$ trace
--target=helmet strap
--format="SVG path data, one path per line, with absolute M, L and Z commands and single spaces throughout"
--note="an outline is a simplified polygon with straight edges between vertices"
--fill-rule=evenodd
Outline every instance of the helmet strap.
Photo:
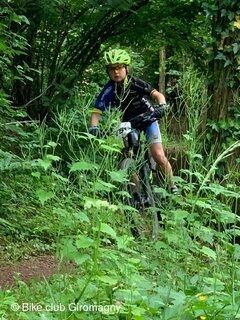
M 126 76 L 123 82 L 124 90 L 128 87 L 129 81 L 127 76 Z

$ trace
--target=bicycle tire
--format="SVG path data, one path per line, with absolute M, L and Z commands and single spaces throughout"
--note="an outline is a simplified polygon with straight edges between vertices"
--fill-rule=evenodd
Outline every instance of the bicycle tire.
M 127 199 L 127 204 L 135 208 L 140 212 L 141 210 L 145 211 L 150 208 L 145 207 L 141 200 L 143 197 L 147 199 L 148 197 L 148 204 L 151 209 L 151 218 L 152 238 L 155 239 L 157 238 L 159 230 L 159 225 L 158 212 L 156 208 L 153 190 L 150 182 L 149 175 L 151 171 L 148 164 L 144 163 L 140 168 L 138 185 L 130 183 L 125 183 L 125 188 L 131 197 Z M 131 158 L 124 158 L 120 164 L 121 169 L 129 171 L 129 173 L 136 171 L 136 168 L 134 168 L 135 160 Z M 132 222 L 136 228 L 133 231 L 138 234 L 140 233 L 136 226 L 134 219 L 130 222 Z
M 129 198 L 127 198 L 127 204 L 137 209 L 140 209 L 140 201 L 138 204 L 138 197 L 140 200 L 140 190 L 139 185 L 136 184 L 138 183 L 133 184 L 131 177 L 128 183 L 127 181 L 124 185 L 124 189 L 128 192 L 131 197 Z M 129 175 L 135 171 L 134 168 L 135 164 L 135 160 L 131 158 L 124 158 L 120 163 L 119 168 L 127 171 Z
M 129 197 L 123 198 L 123 202 L 128 205 L 138 210 L 140 210 L 140 191 L 137 186 L 134 186 L 131 182 L 131 178 L 128 182 L 124 183 L 123 188 L 130 196 L 130 199 Z M 119 167 L 120 169 L 125 170 L 127 171 L 129 175 L 133 172 L 134 172 L 135 160 L 131 158 L 125 158 L 120 162 Z M 136 222 L 132 214 L 128 215 L 127 215 L 130 225 L 130 229 L 133 236 L 137 238 L 140 237 L 141 232 L 140 231 L 137 226 Z
M 159 231 L 159 223 L 158 210 L 156 207 L 155 197 L 154 195 L 153 188 L 150 182 L 150 178 L 149 177 L 151 170 L 147 162 L 142 167 L 142 179 L 144 186 L 145 192 L 148 198 L 148 201 L 152 210 L 151 215 L 153 216 L 151 217 L 152 223 L 152 237 L 155 241 L 157 239 Z

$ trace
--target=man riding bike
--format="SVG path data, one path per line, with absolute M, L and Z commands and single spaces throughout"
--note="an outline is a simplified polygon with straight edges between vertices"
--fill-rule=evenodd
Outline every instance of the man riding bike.
M 97 98 L 94 109 L 91 116 L 89 132 L 96 135 L 99 131 L 98 125 L 102 112 L 109 108 L 116 107 L 120 109 L 123 113 L 122 121 L 128 121 L 132 118 L 149 110 L 149 104 L 143 103 L 144 99 L 143 98 L 152 100 L 161 105 L 166 104 L 165 98 L 163 94 L 159 92 L 146 82 L 142 80 L 129 75 L 129 71 L 128 67 L 131 62 L 131 58 L 125 50 L 120 49 L 116 49 L 105 52 L 104 57 L 106 65 L 106 69 L 110 79 L 104 87 Z M 151 154 L 158 166 L 164 174 L 168 183 L 171 192 L 177 194 L 178 190 L 173 181 L 173 174 L 171 165 L 165 155 L 162 144 L 162 140 L 159 126 L 157 120 L 148 126 L 144 130 Z

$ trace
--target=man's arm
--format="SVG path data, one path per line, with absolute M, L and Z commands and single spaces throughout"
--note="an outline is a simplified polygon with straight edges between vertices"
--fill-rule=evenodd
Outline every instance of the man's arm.
M 157 102 L 159 104 L 166 104 L 166 100 L 164 95 L 155 89 L 151 92 L 151 98 Z
M 112 98 L 113 89 L 111 81 L 109 81 L 104 87 L 98 96 L 96 100 L 95 107 L 92 112 L 90 120 L 90 127 L 98 127 L 99 121 L 101 117 L 102 112 L 104 112 L 107 105 L 111 104 L 111 96 Z
M 101 110 L 95 109 L 94 109 L 91 116 L 90 121 L 90 127 L 98 126 L 100 118 L 101 118 L 101 112 L 102 114 Z
M 98 126 L 102 111 L 96 108 L 95 108 L 92 113 L 90 120 L 89 133 L 95 136 L 99 136 L 100 131 Z

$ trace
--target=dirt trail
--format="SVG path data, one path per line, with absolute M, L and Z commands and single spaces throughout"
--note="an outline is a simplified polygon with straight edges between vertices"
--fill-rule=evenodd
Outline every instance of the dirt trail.
M 44 255 L 40 256 L 32 257 L 26 260 L 23 260 L 15 264 L 9 264 L 11 263 L 6 264 L 0 263 L 0 290 L 8 288 L 16 284 L 15 277 L 19 278 L 25 282 L 27 282 L 33 279 L 41 279 L 49 277 L 55 273 L 59 272 L 59 264 L 56 257 L 49 255 Z M 74 268 L 73 264 L 69 264 L 61 267 L 61 272 L 66 271 L 69 267 Z

